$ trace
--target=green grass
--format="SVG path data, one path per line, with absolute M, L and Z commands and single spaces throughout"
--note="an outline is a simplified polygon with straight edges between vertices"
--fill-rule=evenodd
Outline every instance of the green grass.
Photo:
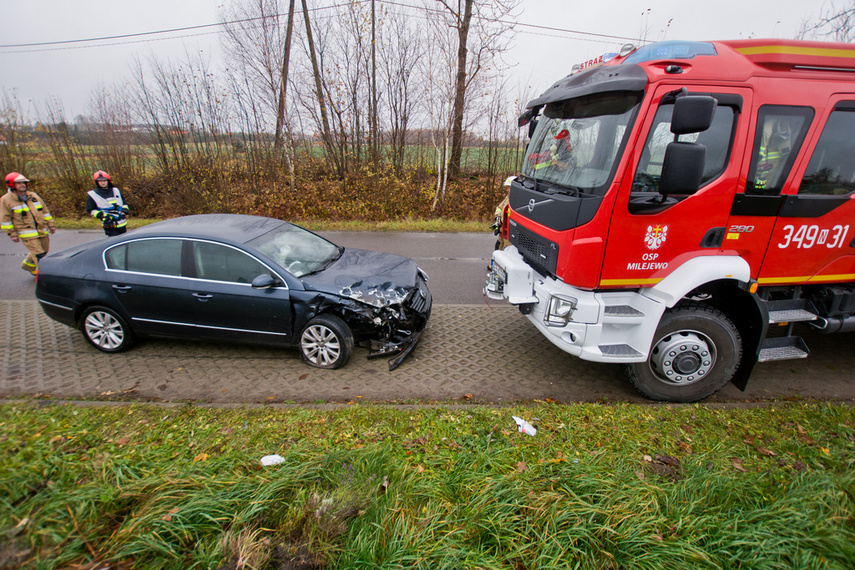
M 356 406 L 339 410 L 171 408 L 134 405 L 91 407 L 36 402 L 0 405 L 0 529 L 8 544 L 0 554 L 15 555 L 28 568 L 64 568 L 101 559 L 123 568 L 238 568 L 851 568 L 855 559 L 855 408 L 825 404 L 785 404 L 745 409 L 619 405 L 539 405 L 449 410 L 441 408 L 398 409 L 381 406 Z M 518 433 L 510 415 L 523 416 L 540 428 L 535 438 Z M 262 468 L 258 459 L 274 452 L 286 458 L 281 465 Z
M 478 233 L 489 231 L 488 223 L 481 221 L 459 221 L 444 219 L 432 219 L 426 220 L 410 219 L 381 222 L 350 221 L 308 220 L 290 220 L 311 231 L 376 231 L 399 232 L 455 232 Z M 102 229 L 100 221 L 88 218 L 56 218 L 56 228 L 65 229 Z M 141 219 L 130 217 L 128 221 L 128 226 L 131 230 L 160 220 L 157 219 Z

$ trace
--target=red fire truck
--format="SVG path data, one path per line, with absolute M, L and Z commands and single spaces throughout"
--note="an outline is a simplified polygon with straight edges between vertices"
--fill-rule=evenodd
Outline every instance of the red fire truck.
M 624 51 L 606 64 L 565 77 L 528 104 L 519 124 L 529 124 L 530 140 L 521 173 L 511 183 L 507 237 L 512 245 L 494 253 L 484 293 L 515 305 L 556 346 L 585 360 L 624 364 L 633 386 L 652 399 L 692 402 L 711 395 L 730 380 L 743 390 L 756 362 L 807 357 L 809 348 L 792 327 L 801 321 L 827 334 L 855 329 L 855 45 L 781 40 L 743 40 L 716 42 L 662 42 Z

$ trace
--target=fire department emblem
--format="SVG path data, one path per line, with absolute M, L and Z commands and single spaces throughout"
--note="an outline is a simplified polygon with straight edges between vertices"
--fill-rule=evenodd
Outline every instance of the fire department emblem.
M 645 238 L 645 243 L 648 249 L 655 250 L 659 248 L 666 240 L 668 229 L 667 225 L 663 226 L 657 225 L 655 226 L 648 226 Z

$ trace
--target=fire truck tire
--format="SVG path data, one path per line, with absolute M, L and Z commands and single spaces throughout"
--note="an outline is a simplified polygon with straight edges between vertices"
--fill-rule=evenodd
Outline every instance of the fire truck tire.
M 626 370 L 629 380 L 640 393 L 652 399 L 676 402 L 693 402 L 708 397 L 723 387 L 735 374 L 742 355 L 742 342 L 738 329 L 724 313 L 708 305 L 700 303 L 689 303 L 679 305 L 665 312 L 656 331 L 648 360 L 627 365 Z

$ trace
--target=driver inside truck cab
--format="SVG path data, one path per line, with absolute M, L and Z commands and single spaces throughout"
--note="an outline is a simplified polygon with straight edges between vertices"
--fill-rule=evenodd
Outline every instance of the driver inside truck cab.
M 783 168 L 792 149 L 792 131 L 789 118 L 778 116 L 768 116 L 763 126 L 763 133 L 759 148 L 759 158 L 754 183 L 754 188 L 760 190 L 768 186 L 776 187 Z

